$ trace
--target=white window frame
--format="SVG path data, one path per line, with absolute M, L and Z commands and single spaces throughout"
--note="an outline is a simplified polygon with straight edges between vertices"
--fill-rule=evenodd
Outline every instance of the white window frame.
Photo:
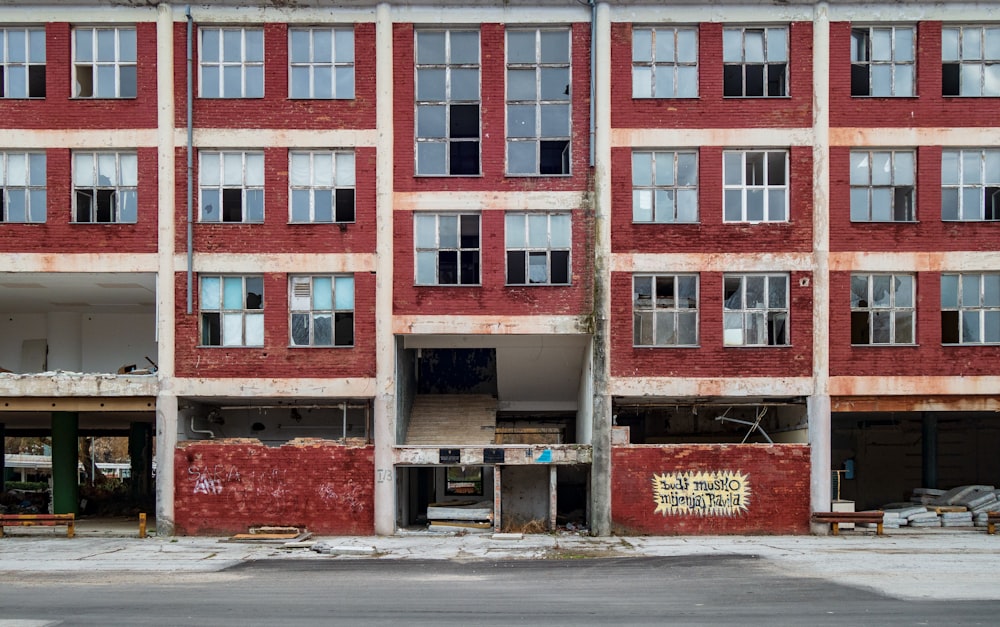
M 637 223 L 699 223 L 698 192 L 698 152 L 693 150 L 634 150 L 632 154 L 632 175 L 633 201 L 632 222 Z
M 506 34 L 506 176 L 569 176 L 572 172 L 572 31 L 567 28 L 539 28 L 535 29 L 510 29 Z M 557 60 L 546 60 L 542 58 L 553 34 L 566 37 L 565 60 L 561 58 L 561 50 Z M 514 76 L 534 72 L 534 87 L 533 96 L 511 93 L 521 81 L 514 81 Z M 520 39 L 527 33 L 532 34 L 534 40 L 533 59 L 522 58 L 522 42 L 511 43 L 512 38 Z M 533 167 L 530 171 L 526 169 L 514 169 L 513 164 L 526 156 L 529 144 L 533 152 Z M 550 124 L 558 124 L 558 111 L 564 111 L 566 120 L 565 133 L 554 132 Z M 555 79 L 565 72 L 565 92 L 557 90 L 563 81 Z M 552 155 L 559 152 L 559 166 L 556 172 Z M 529 110 L 532 115 L 523 117 Z M 557 88 L 550 92 L 552 86 Z
M 246 347 L 259 347 L 264 345 L 264 277 L 260 275 L 200 275 L 199 280 L 199 346 Z M 240 287 L 240 302 L 238 306 L 232 302 L 227 303 L 225 299 L 225 288 L 238 282 Z M 219 342 L 212 342 L 210 316 L 216 316 Z M 259 293 L 253 290 L 259 287 Z
M 46 97 L 46 41 L 44 28 L 0 28 L 0 99 L 38 99 Z
M 904 273 L 852 273 L 851 278 L 851 333 L 852 345 L 914 345 L 916 336 L 915 293 L 916 275 Z M 910 338 L 900 336 L 900 321 L 909 320 Z M 881 298 L 876 302 L 875 295 L 883 295 L 888 298 Z M 862 335 L 866 335 L 863 341 L 857 341 Z M 862 333 L 862 320 L 864 320 L 864 333 Z
M 941 278 L 942 344 L 981 345 L 993 345 L 1000 344 L 1000 273 L 942 273 Z
M 132 27 L 78 27 L 73 29 L 72 97 L 76 98 L 89 99 L 136 98 L 138 89 L 137 78 L 137 42 L 136 29 Z M 114 81 L 113 93 L 98 93 L 101 84 L 100 75 L 111 71 Z M 109 54 L 99 43 L 102 33 L 113 33 L 114 50 Z M 84 33 L 90 33 L 90 45 L 86 46 L 80 37 Z M 88 86 L 84 82 L 86 73 L 90 74 Z
M 479 286 L 481 282 L 481 271 L 482 221 L 480 213 L 442 213 L 416 212 L 414 216 L 415 284 L 419 286 Z M 454 281 L 442 273 L 442 255 L 455 255 Z M 475 269 L 468 272 L 463 270 L 463 258 L 474 264 Z M 452 224 L 455 228 L 453 237 L 449 228 Z M 471 233 L 475 230 L 475 241 L 471 241 Z M 433 276 L 430 276 L 429 268 L 433 263 Z M 428 230 L 427 234 L 421 235 L 422 227 Z M 463 230 L 467 233 L 463 237 Z
M 776 98 L 789 96 L 789 29 L 785 26 L 755 26 L 753 27 L 727 27 L 723 29 L 723 92 L 725 98 Z M 751 93 L 751 74 L 758 74 L 759 67 L 760 93 Z M 730 86 L 738 72 L 740 82 L 740 93 L 733 92 Z
M 355 78 L 354 31 L 352 27 L 335 27 L 329 28 L 310 27 L 306 28 L 288 28 L 289 65 L 289 99 L 355 99 Z M 305 47 L 296 42 L 296 38 L 306 38 Z M 305 95 L 301 95 L 303 83 Z M 329 36 L 329 46 L 325 41 Z
M 789 151 L 782 149 L 753 149 L 751 150 L 727 150 L 723 152 L 723 205 L 724 223 L 789 222 Z M 776 176 L 770 169 L 781 163 L 783 178 L 779 181 L 771 181 Z M 751 213 L 751 204 L 760 205 L 761 212 L 758 216 Z M 756 164 L 759 158 L 762 166 L 748 169 L 748 160 Z M 740 213 L 738 219 L 734 214 L 734 207 L 738 202 Z M 760 202 L 755 202 L 759 196 Z M 738 173 L 733 171 L 738 168 Z
M 1000 149 L 974 148 L 964 149 L 943 149 L 942 154 L 942 221 L 1000 221 Z
M 912 26 L 861 26 L 851 28 L 851 97 L 914 97 L 916 92 L 916 29 Z
M 659 98 L 699 98 L 698 55 L 698 27 L 665 27 L 637 27 L 632 30 L 632 97 L 636 99 Z
M 549 285 L 565 286 L 572 284 L 572 218 L 569 212 L 542 213 L 538 212 L 508 212 L 505 216 L 506 284 L 510 286 Z M 544 264 L 542 277 L 537 272 L 537 268 L 531 261 L 540 261 Z M 523 277 L 523 281 L 512 281 L 516 267 Z M 557 271 L 556 265 L 564 265 L 564 271 Z
M 136 223 L 138 216 L 138 161 L 136 152 L 108 152 L 74 151 L 72 157 L 73 181 L 73 207 L 72 222 L 80 224 L 87 223 L 126 224 Z M 107 205 L 103 210 L 101 204 Z
M 199 98 L 214 99 L 238 99 L 263 98 L 265 86 L 264 69 L 264 55 L 265 45 L 263 28 L 257 27 L 231 28 L 221 27 L 199 27 L 198 34 L 198 63 Z M 226 57 L 226 36 L 239 35 L 239 58 Z M 226 74 L 238 73 L 240 80 L 240 87 L 237 93 L 228 93 L 226 87 Z M 215 46 L 206 41 L 209 35 L 217 36 L 218 40 Z M 252 48 L 259 42 L 259 59 Z
M 728 273 L 723 275 L 723 343 L 725 347 L 754 346 L 791 346 L 789 274 Z M 761 290 L 760 295 L 748 294 L 748 284 L 751 280 L 755 283 L 760 282 Z M 773 293 L 772 288 L 776 282 L 780 287 L 784 296 Z M 734 281 L 738 281 L 738 288 L 727 297 Z M 748 299 L 754 298 L 753 303 Z
M 0 223 L 45 223 L 47 207 L 46 162 L 46 154 L 41 152 L 0 152 L 0 206 Z M 23 219 L 11 219 L 11 202 L 17 202 L 23 209 Z
M 946 97 L 1000 97 L 1000 25 L 976 26 L 947 26 L 942 28 L 942 95 Z
M 207 223 L 262 223 L 264 219 L 265 202 L 264 193 L 264 151 L 200 150 L 198 159 L 199 191 L 199 221 Z M 240 220 L 232 219 L 233 214 L 226 209 L 227 202 L 232 202 L 237 189 L 240 193 Z
M 850 216 L 852 222 L 916 222 L 916 150 L 878 149 L 862 149 L 851 149 L 850 156 Z
M 291 347 L 341 348 L 354 346 L 355 295 L 353 274 L 328 274 L 324 275 L 290 275 L 289 280 L 289 341 Z M 316 332 L 321 323 L 323 327 L 329 326 L 327 342 Z
M 699 321 L 700 283 L 698 274 L 657 273 L 632 275 L 633 347 L 697 347 L 699 343 Z M 685 331 L 679 330 L 683 323 Z
M 479 29 L 419 29 L 414 32 L 415 82 L 415 172 L 417 176 L 481 176 L 481 42 Z M 453 39 L 475 35 L 475 59 L 461 57 L 453 45 Z M 443 36 L 444 49 L 440 58 L 422 56 L 421 39 L 429 43 L 438 35 Z M 470 119 L 471 107 L 475 107 L 475 134 L 461 121 Z M 469 83 L 474 83 L 474 90 L 469 89 Z
M 289 151 L 289 222 L 297 224 L 328 223 L 352 223 L 356 221 L 355 158 L 354 150 Z M 329 197 L 329 208 L 326 201 Z

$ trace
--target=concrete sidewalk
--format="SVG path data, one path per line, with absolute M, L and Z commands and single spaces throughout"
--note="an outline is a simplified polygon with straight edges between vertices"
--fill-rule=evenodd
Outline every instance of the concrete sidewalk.
M 208 537 L 152 537 L 146 538 L 83 534 L 73 539 L 65 538 L 63 528 L 15 529 L 0 541 L 0 582 L 21 579 L 29 573 L 76 572 L 80 573 L 113 572 L 213 573 L 244 561 L 293 559 L 324 560 L 446 559 L 450 560 L 575 559 L 618 557 L 723 555 L 753 556 L 786 575 L 833 581 L 872 589 L 897 598 L 935 600 L 1000 600 L 1000 535 L 990 536 L 983 530 L 895 530 L 881 538 L 868 531 L 847 532 L 839 536 L 723 536 L 619 537 L 597 538 L 571 533 L 516 536 L 412 534 L 383 537 L 313 537 L 303 546 L 276 544 L 249 544 Z

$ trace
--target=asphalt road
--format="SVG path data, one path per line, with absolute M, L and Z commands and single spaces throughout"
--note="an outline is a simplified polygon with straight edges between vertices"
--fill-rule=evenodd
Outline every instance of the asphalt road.
M 973 624 L 994 625 L 1000 616 L 1000 601 L 945 602 L 900 600 L 819 579 L 787 577 L 768 561 L 752 557 L 700 556 L 684 557 L 537 560 L 531 561 L 405 561 L 289 560 L 249 562 L 213 573 L 26 573 L 0 581 L 0 627 L 40 627 L 44 625 L 506 625 L 798 625 Z

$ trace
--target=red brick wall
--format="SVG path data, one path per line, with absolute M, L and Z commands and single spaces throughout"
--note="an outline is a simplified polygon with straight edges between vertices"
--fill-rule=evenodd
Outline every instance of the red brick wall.
M 4 223 L 0 233 L 0 249 L 9 252 L 40 252 L 40 245 L 44 244 L 44 253 L 155 253 L 157 249 L 158 192 L 157 153 L 155 147 L 133 149 L 138 156 L 138 205 L 137 222 L 133 224 L 113 224 L 71 223 L 73 219 L 72 150 L 51 148 L 46 151 L 46 222 L 32 224 Z M 93 150 L 103 150 L 101 146 L 95 146 Z
M 751 347 L 723 347 L 723 274 L 715 272 L 700 272 L 699 332 L 700 348 L 675 347 L 633 348 L 632 291 L 632 273 L 613 272 L 611 282 L 611 375 L 619 377 L 639 376 L 718 377 L 775 377 L 810 376 L 812 369 L 812 285 L 801 285 L 802 280 L 810 278 L 810 272 L 792 272 L 789 279 L 791 344 L 787 346 Z
M 354 23 L 355 51 L 355 98 L 351 100 L 333 100 L 289 99 L 287 25 L 282 23 L 260 24 L 264 31 L 264 98 L 235 99 L 231 98 L 204 99 L 198 98 L 198 27 L 193 28 L 193 54 L 194 126 L 200 128 L 230 128 L 371 129 L 375 127 L 375 36 L 373 23 Z M 187 54 L 186 23 L 177 23 L 174 29 L 174 54 L 175 122 L 178 127 L 186 127 Z M 202 23 L 205 28 L 223 27 L 227 24 Z
M 118 129 L 157 128 L 156 53 L 156 23 L 139 23 L 135 25 L 137 40 L 137 97 L 133 99 L 118 99 L 72 98 L 72 29 L 70 23 L 48 23 L 46 27 L 46 98 L 42 100 L 27 99 L 23 100 L 0 99 L 0 118 L 5 128 L 44 129 Z
M 810 498 L 810 453 L 807 445 L 691 445 L 613 447 L 612 452 L 612 521 L 617 533 L 665 535 L 678 534 L 801 534 L 809 532 Z M 750 489 L 749 505 L 742 513 L 730 516 L 708 516 L 654 513 L 656 509 L 652 482 L 654 474 L 690 472 L 732 471 L 747 475 Z
M 805 252 L 812 250 L 813 191 L 812 184 L 812 148 L 803 146 L 791 146 L 789 156 L 789 222 L 723 223 L 723 146 L 702 146 L 698 151 L 698 186 L 699 224 L 664 224 L 632 223 L 632 148 L 612 148 L 612 221 L 611 232 L 613 252 L 675 253 L 686 252 Z
M 251 526 L 298 526 L 315 533 L 335 535 L 368 535 L 373 533 L 374 523 L 373 483 L 374 471 L 373 446 L 345 447 L 336 443 L 320 441 L 299 441 L 279 447 L 265 447 L 252 439 L 208 442 L 183 442 L 175 450 L 175 532 L 180 535 L 225 535 L 247 532 Z
M 200 347 L 198 273 L 193 275 L 193 314 L 186 314 L 187 282 L 186 273 L 176 273 L 176 376 L 181 377 L 275 377 L 279 378 L 302 377 L 375 377 L 375 275 L 367 272 L 355 273 L 355 342 L 353 347 L 290 347 L 288 303 L 288 275 L 281 273 L 264 274 L 264 317 L 265 335 L 263 347 Z M 309 268 L 302 268 L 303 273 L 309 273 Z
M 722 30 L 724 25 L 720 23 L 703 23 L 699 25 L 699 98 L 685 99 L 633 99 L 631 71 L 632 49 L 632 25 L 628 23 L 612 24 L 612 126 L 616 128 L 781 128 L 808 127 L 812 125 L 812 24 L 805 22 L 792 22 L 789 26 L 789 67 L 788 82 L 790 98 L 723 98 Z

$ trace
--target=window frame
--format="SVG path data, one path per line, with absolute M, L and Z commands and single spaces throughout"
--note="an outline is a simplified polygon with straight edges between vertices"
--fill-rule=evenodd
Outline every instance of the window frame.
M 261 150 L 227 150 L 203 149 L 198 151 L 198 222 L 209 224 L 262 224 L 265 218 L 265 152 Z M 242 176 L 240 185 L 226 182 L 226 155 L 239 155 L 241 160 L 241 170 Z M 230 191 L 240 189 L 241 220 L 226 220 L 227 211 L 226 204 L 232 201 L 232 194 L 226 194 L 226 190 Z M 206 191 L 217 191 L 218 207 L 218 219 L 206 219 Z M 259 219 L 248 219 L 250 194 L 259 194 Z M 207 162 L 214 156 L 218 156 L 217 184 L 206 182 L 207 173 L 212 169 Z M 248 157 L 259 158 L 260 164 L 259 173 L 254 163 L 252 174 L 248 165 Z M 260 174 L 259 183 L 248 183 L 248 178 L 252 175 Z
M 71 224 L 134 224 L 138 222 L 138 153 L 133 151 L 105 151 L 73 150 L 72 155 L 72 195 L 73 193 Z M 110 184 L 100 185 L 100 178 L 107 175 L 107 157 L 113 157 L 114 174 L 115 180 Z M 88 156 L 91 161 L 89 183 L 81 180 L 87 170 L 82 167 L 81 159 Z M 86 197 L 89 191 L 90 205 L 87 209 L 81 206 L 81 199 Z M 127 158 L 133 169 L 123 164 L 123 158 Z M 100 205 L 104 202 L 111 203 L 105 210 Z M 124 207 L 128 212 L 123 220 L 122 216 Z M 128 208 L 130 195 L 133 208 Z M 102 214 L 107 211 L 107 219 L 102 219 Z M 83 217 L 82 211 L 87 211 L 87 215 Z
M 677 149 L 663 149 L 647 150 L 632 150 L 632 223 L 637 224 L 698 224 L 700 220 L 699 193 L 699 154 L 697 150 Z M 680 219 L 681 196 L 689 199 L 693 204 L 693 219 Z M 659 184 L 660 164 L 664 159 L 671 162 L 669 174 L 671 182 Z M 638 219 L 644 199 L 649 205 L 649 219 Z M 648 172 L 648 179 L 644 177 L 644 164 L 640 162 L 643 155 L 649 155 Z M 665 207 L 661 210 L 661 204 L 670 203 L 669 209 Z M 688 173 L 688 168 L 694 171 Z
M 75 99 L 134 99 L 138 97 L 137 53 L 137 31 L 135 26 L 79 26 L 72 29 L 71 97 Z M 99 59 L 100 54 L 99 33 L 110 31 L 114 33 L 114 60 Z M 100 68 L 110 66 L 114 71 L 114 94 L 97 93 L 100 82 L 98 76 Z M 90 60 L 82 60 L 78 57 L 81 45 L 79 38 L 82 32 L 91 32 Z M 122 58 L 123 52 L 122 33 L 132 33 L 132 59 Z M 83 94 L 81 69 L 89 66 L 91 74 L 89 95 Z M 123 93 L 123 83 L 128 87 L 127 77 L 130 69 L 134 93 Z
M 735 149 L 723 151 L 723 222 L 728 224 L 751 223 L 786 223 L 790 221 L 790 150 L 784 149 L 759 148 L 761 149 Z M 763 177 L 763 183 L 747 182 L 749 156 L 758 154 L 763 155 L 760 170 Z M 771 156 L 779 153 L 783 156 L 782 167 L 784 178 L 781 184 L 771 184 Z M 762 199 L 760 219 L 750 219 L 749 214 L 750 208 L 748 203 L 751 193 L 759 191 Z M 730 182 L 731 158 L 734 154 L 740 156 L 740 182 Z M 735 192 L 739 192 L 740 215 L 739 219 L 730 218 L 728 209 L 735 196 Z M 772 197 L 779 197 L 771 192 L 780 192 L 782 217 L 771 217 L 778 211 L 773 205 Z
M 572 41 L 572 31 L 569 27 L 509 28 L 505 35 L 505 176 L 510 177 L 526 177 L 572 176 L 573 92 L 572 69 L 573 52 Z M 542 61 L 545 33 L 560 33 L 566 35 L 565 61 Z M 511 35 L 534 33 L 534 61 L 511 60 Z M 550 82 L 541 80 L 544 73 L 565 70 L 566 78 L 565 98 L 558 97 L 550 98 L 543 94 L 543 84 Z M 514 98 L 511 94 L 514 72 L 534 71 L 534 96 L 530 98 Z M 565 108 L 566 122 L 566 135 L 548 134 L 543 130 L 545 111 Z M 522 150 L 521 145 L 530 143 L 533 147 L 534 165 L 532 171 L 515 171 L 512 167 L 512 149 Z M 530 132 L 513 132 L 520 127 L 514 123 L 516 111 L 526 111 L 529 106 L 532 110 L 532 120 L 534 127 Z M 557 150 L 560 154 L 559 161 L 559 171 L 548 171 L 555 162 L 551 157 Z
M 354 150 L 289 150 L 289 211 L 288 218 L 289 224 L 347 224 L 356 222 L 356 156 Z M 330 192 L 330 220 L 316 219 L 319 192 Z M 330 155 L 330 173 L 329 184 L 317 183 L 318 158 Z M 297 183 L 296 157 L 308 158 L 308 183 Z M 296 219 L 296 203 L 302 202 L 302 194 L 308 194 L 308 220 Z
M 482 263 L 482 217 L 480 212 L 414 212 L 414 284 L 419 287 L 481 287 Z M 455 246 L 441 245 L 442 235 L 441 218 L 456 218 Z M 442 253 L 455 253 L 455 281 L 442 282 L 441 277 Z M 430 245 L 421 244 L 420 223 L 431 218 L 434 220 L 434 242 Z M 435 255 L 434 264 L 434 281 L 421 281 L 421 257 L 428 259 L 431 254 Z M 463 230 L 466 220 L 475 219 L 476 233 L 475 246 L 465 246 L 463 240 Z M 467 280 L 463 272 L 464 257 L 472 258 L 474 254 L 475 281 Z
M 850 195 L 850 219 L 852 223 L 917 223 L 916 209 L 916 196 L 917 152 L 913 149 L 895 149 L 855 148 L 850 151 L 850 171 L 849 175 Z M 888 217 L 875 219 L 876 206 L 875 197 L 880 190 L 887 191 L 891 202 L 888 208 Z M 890 177 L 889 183 L 881 182 L 876 185 L 874 179 L 875 171 L 886 169 L 882 166 L 876 166 L 876 156 L 882 160 L 888 154 Z M 903 155 L 908 155 L 910 168 L 908 172 L 897 171 L 897 164 Z M 855 206 L 863 192 L 865 196 L 866 219 L 860 217 L 860 206 Z M 866 181 L 862 182 L 855 172 L 864 166 Z M 897 207 L 900 200 L 909 201 L 909 206 Z M 865 166 L 859 159 L 863 157 Z
M 896 98 L 915 97 L 917 76 L 916 61 L 916 28 L 911 25 L 890 25 L 886 26 L 851 26 L 851 96 L 862 98 Z M 876 54 L 875 34 L 889 32 L 890 47 L 888 58 L 883 54 Z M 897 53 L 897 39 L 900 32 L 909 32 L 910 46 L 908 59 Z M 873 77 L 875 70 L 887 71 L 890 85 L 889 93 L 874 93 L 876 85 L 884 84 L 884 76 Z M 898 83 L 907 78 L 908 71 L 908 93 L 900 93 L 903 89 L 897 89 Z
M 990 26 L 982 25 L 948 26 L 942 27 L 942 97 L 974 98 L 979 97 L 1000 97 L 1000 26 L 994 24 Z M 980 55 L 966 58 L 966 32 L 979 31 L 978 51 L 970 54 Z M 977 76 L 978 93 L 963 93 L 963 87 L 974 72 Z M 948 34 L 957 31 L 957 37 L 954 44 L 958 50 L 949 51 L 950 46 L 947 40 Z M 994 93 L 986 93 L 989 84 L 998 84 Z M 995 39 L 991 50 L 988 35 L 992 33 Z
M 912 273 L 861 272 L 851 274 L 850 299 L 851 325 L 851 346 L 916 346 L 917 331 L 916 326 L 916 275 Z M 889 304 L 882 306 L 874 304 L 875 278 L 889 278 Z M 876 328 L 875 315 L 879 313 L 888 313 L 888 341 L 876 341 Z M 905 277 L 909 284 L 909 304 L 897 305 L 899 289 L 897 278 Z M 909 318 L 910 334 L 909 341 L 897 341 L 900 313 Z M 864 279 L 867 301 L 862 301 L 856 288 L 856 279 Z M 861 322 L 864 318 L 867 341 L 863 342 L 855 341 L 861 337 Z
M 414 30 L 414 105 L 415 109 L 414 126 L 414 172 L 416 177 L 482 177 L 482 47 L 480 30 L 471 28 L 428 28 Z M 464 35 L 475 34 L 476 44 L 476 62 L 466 62 L 454 59 L 452 41 L 455 35 Z M 444 58 L 435 63 L 433 59 L 422 62 L 420 56 L 422 36 L 428 37 L 441 33 L 444 37 Z M 422 88 L 421 76 L 429 77 L 438 72 L 444 72 L 443 94 L 439 98 L 422 97 Z M 422 125 L 422 113 L 430 115 L 436 107 L 444 110 L 444 127 L 439 136 L 428 130 L 425 135 Z M 455 98 L 455 87 L 459 78 L 474 70 L 476 76 L 475 98 Z M 476 108 L 476 128 L 474 136 L 456 126 L 456 119 L 461 120 L 460 112 L 471 107 Z M 436 171 L 436 167 L 422 171 L 422 162 L 431 163 L 430 151 L 434 146 L 443 146 L 443 171 Z M 475 168 L 464 167 L 471 156 L 465 153 L 475 143 Z
M 265 346 L 266 332 L 264 324 L 264 308 L 265 304 L 264 283 L 264 276 L 260 274 L 237 275 L 233 274 L 205 274 L 199 276 L 198 284 L 199 324 L 199 348 L 210 347 L 239 348 L 256 348 Z M 231 282 L 239 279 L 241 286 L 241 307 L 226 307 L 225 293 L 227 280 Z M 240 337 L 238 343 L 226 340 L 226 322 L 223 315 L 239 316 L 240 326 Z M 210 292 L 206 283 L 213 279 L 218 281 L 218 308 L 206 307 L 206 298 Z M 209 316 L 217 316 L 218 343 L 212 343 L 212 325 L 208 323 Z M 248 334 L 259 330 L 260 343 L 249 343 Z M 254 281 L 253 287 L 257 287 L 259 282 L 260 293 L 251 292 L 250 281 Z M 256 323 L 253 329 L 248 329 L 248 320 L 252 320 Z M 251 296 L 256 296 L 260 301 L 255 307 Z
M 723 344 L 724 348 L 756 347 L 791 347 L 790 307 L 790 277 L 788 273 L 752 273 L 725 273 L 723 277 L 722 312 Z M 747 284 L 750 279 L 762 279 L 762 294 L 765 299 L 762 306 L 750 306 L 747 302 Z M 731 306 L 726 295 L 728 288 L 726 284 L 733 280 L 739 280 L 739 306 Z M 772 304 L 771 282 L 779 280 L 783 283 L 784 305 Z M 740 321 L 740 342 L 733 342 L 733 334 L 728 332 L 737 330 L 730 322 L 738 317 Z M 756 341 L 750 342 L 749 334 L 753 328 L 757 328 Z M 778 323 L 784 323 L 779 332 L 785 341 L 778 342 Z M 757 325 L 749 324 L 752 315 L 757 321 Z M 758 324 L 762 317 L 763 325 Z
M 264 28 L 250 26 L 236 27 L 212 26 L 214 27 L 199 27 L 197 39 L 198 47 L 198 98 L 207 99 L 262 99 L 265 95 L 264 52 L 266 47 Z M 225 58 L 225 33 L 240 33 L 240 59 L 235 61 Z M 240 68 L 240 89 L 238 95 L 227 94 L 225 68 Z M 260 60 L 248 58 L 248 35 L 259 33 L 260 41 Z M 215 60 L 206 60 L 206 53 L 210 47 L 204 42 L 208 33 L 218 33 L 218 43 Z M 208 68 L 218 68 L 218 80 L 215 86 L 217 91 L 213 93 L 206 92 L 206 85 L 212 82 L 205 75 Z M 259 93 L 250 92 L 250 88 L 259 86 Z
M 353 26 L 336 26 L 326 27 L 313 26 L 309 27 L 290 27 L 287 34 L 288 56 L 288 97 L 292 100 L 353 100 L 355 96 L 355 42 Z M 317 33 L 330 33 L 330 59 L 316 59 L 318 49 L 316 38 Z M 296 59 L 296 47 L 293 42 L 295 35 L 306 35 L 308 39 L 308 60 Z M 329 95 L 318 95 L 317 85 L 321 82 L 316 76 L 328 68 L 329 74 Z M 297 81 L 303 78 L 307 81 L 307 96 L 296 95 Z M 349 75 L 350 86 L 347 90 L 347 78 L 341 86 L 339 77 Z M 338 57 L 338 53 L 349 54 L 349 61 Z M 349 39 L 349 43 L 340 43 L 340 39 Z M 305 77 L 300 76 L 305 72 Z
M 0 224 L 44 224 L 47 219 L 47 167 L 46 152 L 33 151 L 0 151 Z M 11 197 L 12 193 L 23 194 L 24 220 L 10 220 Z M 12 174 L 20 175 L 19 168 L 11 166 L 11 157 L 16 157 L 23 162 L 23 184 L 11 184 Z
M 780 26 L 732 26 L 723 28 L 723 98 L 790 98 L 790 70 L 789 29 L 787 25 Z M 761 33 L 761 59 L 747 60 L 747 33 Z M 760 65 L 760 94 L 749 93 L 750 70 Z M 779 31 L 782 35 L 783 43 L 780 48 L 771 49 L 769 42 Z M 739 37 L 739 60 L 730 56 L 734 35 Z M 738 74 L 739 80 L 739 93 L 734 93 L 733 84 Z M 772 89 L 777 92 L 771 94 Z
M 544 286 L 570 286 L 572 282 L 572 212 L 540 212 L 510 211 L 505 214 L 505 285 L 509 287 Z M 544 245 L 532 245 L 531 236 L 531 221 L 540 217 L 545 219 L 546 233 L 546 241 Z M 544 258 L 546 276 L 544 281 L 534 281 L 532 274 L 532 258 Z M 520 265 L 523 275 L 523 282 L 512 282 L 512 270 L 515 264 L 511 254 L 521 253 L 523 257 Z M 512 219 L 523 218 L 522 245 L 514 245 L 511 238 L 518 225 L 512 223 Z M 564 223 L 566 231 L 564 239 L 556 241 L 554 218 Z M 561 258 L 561 263 L 565 264 L 565 281 L 556 281 L 556 258 Z
M 700 276 L 696 273 L 637 273 L 632 276 L 632 347 L 637 348 L 662 348 L 687 347 L 696 348 L 700 346 Z M 684 297 L 679 295 L 682 279 L 694 282 L 693 306 L 681 307 L 680 302 Z M 658 287 L 661 279 L 672 281 L 673 296 L 669 297 L 670 303 L 661 306 Z M 657 342 L 661 316 L 665 316 L 672 321 L 672 333 L 666 338 L 674 341 Z M 679 330 L 680 320 L 689 318 L 693 319 L 693 341 L 682 341 L 682 334 Z M 641 302 L 638 283 L 642 281 L 649 281 L 648 304 Z M 650 326 L 649 335 L 652 343 L 642 343 L 644 318 L 648 319 Z M 693 299 L 689 296 L 685 298 L 690 303 Z
M 1000 149 L 986 148 L 944 148 L 942 152 L 941 164 L 942 206 L 941 219 L 945 222 L 1000 222 Z M 967 158 L 977 156 L 980 160 L 980 169 L 971 182 L 964 181 L 968 168 Z M 945 169 L 954 154 L 957 181 Z M 966 205 L 971 203 L 971 199 L 966 196 L 976 196 L 975 216 L 969 217 L 971 210 L 966 212 Z M 987 197 L 993 199 L 993 208 L 988 207 Z M 949 200 L 954 206 L 954 213 L 948 207 Z
M 941 276 L 941 305 L 942 345 L 1000 345 L 1000 272 L 961 273 L 943 272 Z M 966 304 L 967 279 L 975 279 L 974 304 Z M 973 317 L 978 339 L 966 339 L 966 332 Z M 987 290 L 987 277 L 993 285 L 991 290 Z M 953 294 L 945 294 L 950 288 Z M 987 338 L 988 331 L 992 339 Z M 987 322 L 988 317 L 993 323 Z
M 353 274 L 294 274 L 288 276 L 289 322 L 289 348 L 352 348 L 355 344 L 355 278 Z M 326 316 L 330 319 L 329 344 L 316 343 L 316 316 Z M 304 318 L 308 326 L 306 330 L 307 340 L 305 344 L 296 342 L 296 318 Z M 318 280 L 329 283 L 329 308 L 322 302 L 317 306 L 317 289 L 323 289 L 323 285 L 317 286 Z M 296 289 L 297 285 L 308 285 L 309 291 L 308 295 L 300 295 Z M 349 319 L 349 335 L 345 336 L 340 321 Z M 344 296 L 343 291 L 349 289 L 349 296 Z M 306 307 L 302 306 L 302 299 L 306 300 Z
M 0 27 L 0 99 L 12 100 L 29 99 L 46 99 L 46 33 L 44 27 Z M 12 59 L 10 37 L 11 32 L 23 33 L 24 41 L 24 49 L 17 55 L 24 58 Z M 11 84 L 17 82 L 24 91 L 24 95 L 11 95 Z M 23 68 L 23 81 L 11 77 L 14 68 Z M 40 39 L 40 50 L 37 48 Z
M 632 99 L 699 99 L 699 74 L 698 51 L 699 30 L 696 26 L 657 26 L 635 27 L 632 30 Z M 687 47 L 680 44 L 682 35 L 693 34 L 693 46 L 694 58 L 680 58 Z M 642 33 L 649 33 L 649 43 L 648 58 L 637 58 L 637 54 L 645 50 L 645 46 L 640 48 L 640 38 L 646 38 Z M 665 79 L 669 75 L 670 94 L 656 93 L 659 86 L 658 76 Z M 690 84 L 693 80 L 693 93 L 679 94 L 681 85 Z M 659 39 L 670 35 L 670 46 L 660 46 Z M 670 60 L 660 60 L 657 53 L 668 53 Z M 648 71 L 648 76 L 644 78 L 639 76 Z M 638 86 L 649 87 L 641 91 Z

